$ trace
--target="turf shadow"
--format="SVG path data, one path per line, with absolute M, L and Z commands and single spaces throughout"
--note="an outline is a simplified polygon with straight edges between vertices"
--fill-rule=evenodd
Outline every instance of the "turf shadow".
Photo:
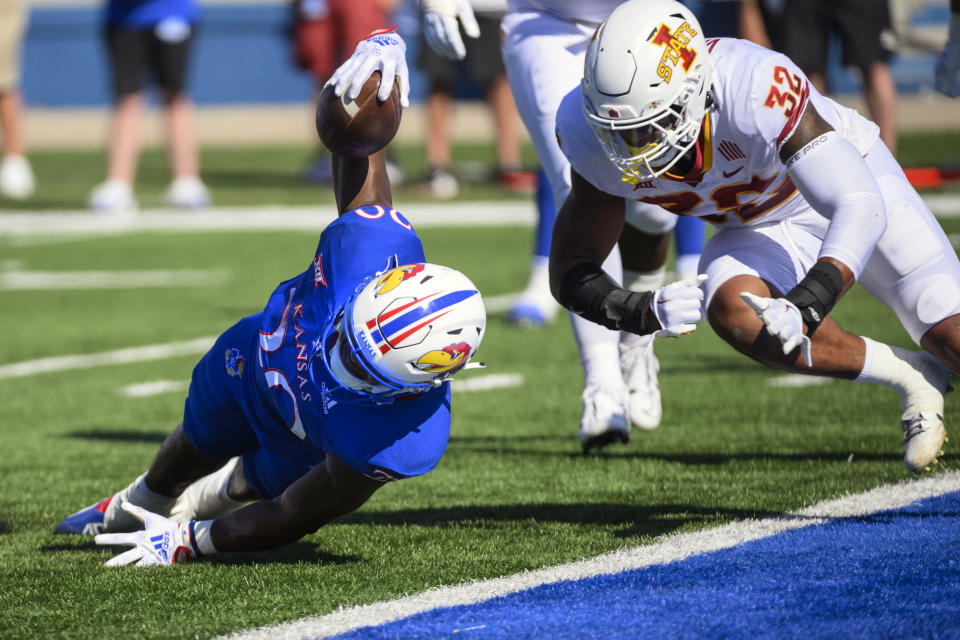
M 364 560 L 361 556 L 333 554 L 323 551 L 320 545 L 302 540 L 281 548 L 253 553 L 222 553 L 204 560 L 213 564 L 236 566 L 254 563 L 261 564 L 291 565 L 302 564 L 336 565 L 355 564 Z M 101 552 L 109 547 L 97 546 L 90 538 L 81 542 L 72 544 L 68 543 L 42 545 L 38 550 L 45 553 L 72 552 Z M 117 555 L 128 547 L 110 547 L 115 550 Z
M 568 447 L 563 450 L 510 446 L 516 439 L 505 437 L 499 439 L 509 446 L 476 446 L 472 442 L 483 443 L 484 439 L 450 439 L 451 446 L 459 453 L 475 453 L 501 455 L 514 455 L 547 458 L 628 460 L 645 460 L 677 463 L 690 466 L 723 465 L 739 461 L 818 462 L 853 462 L 862 461 L 899 463 L 903 458 L 898 453 L 849 452 L 798 452 L 790 453 L 766 452 L 749 452 L 722 454 L 718 453 L 662 453 L 647 451 L 631 451 L 615 448 L 604 449 L 586 454 Z M 558 438 L 529 436 L 521 439 L 532 442 L 544 442 Z M 565 436 L 564 441 L 570 443 L 570 438 Z M 495 442 L 497 438 L 490 438 L 488 442 Z
M 470 526 L 487 529 L 490 522 L 509 522 L 528 521 L 586 525 L 600 525 L 612 527 L 611 535 L 621 538 L 662 535 L 679 529 L 690 523 L 702 523 L 779 516 L 777 512 L 757 510 L 668 504 L 642 506 L 610 503 L 542 503 L 532 504 L 469 506 L 443 508 L 354 513 L 338 520 L 338 524 L 396 526 L 414 525 L 435 527 Z

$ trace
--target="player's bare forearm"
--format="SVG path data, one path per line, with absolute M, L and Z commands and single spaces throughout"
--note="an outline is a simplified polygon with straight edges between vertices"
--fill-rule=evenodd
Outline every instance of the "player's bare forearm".
M 391 187 L 386 167 L 385 151 L 381 150 L 367 157 L 350 157 L 336 153 L 333 154 L 333 175 L 334 191 L 339 215 L 358 207 L 373 204 L 392 207 Z
M 550 257 L 550 277 L 551 289 L 556 297 L 559 292 L 560 282 L 569 269 L 579 263 L 590 262 L 600 265 L 615 247 L 623 227 L 625 215 L 623 199 L 600 191 L 576 173 L 571 171 L 572 189 L 557 214 L 553 230 Z
M 324 463 L 316 466 L 274 499 L 262 500 L 215 520 L 211 528 L 211 541 L 218 551 L 255 551 L 276 548 L 296 541 L 335 519 L 359 508 L 382 485 L 358 475 L 332 456 L 328 456 Z

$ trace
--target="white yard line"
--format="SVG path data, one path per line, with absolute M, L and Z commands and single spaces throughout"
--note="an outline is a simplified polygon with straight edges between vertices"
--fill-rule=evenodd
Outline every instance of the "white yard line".
M 20 378 L 45 373 L 112 365 L 120 365 L 138 362 L 163 359 L 206 352 L 212 345 L 217 337 L 203 337 L 186 341 L 136 347 L 96 353 L 51 357 L 0 365 L 0 379 Z
M 821 503 L 783 516 L 736 522 L 705 531 L 668 535 L 649 545 L 625 549 L 582 561 L 493 579 L 440 587 L 396 600 L 340 609 L 327 615 L 239 632 L 223 637 L 233 640 L 299 640 L 303 638 L 322 638 L 367 626 L 382 624 L 436 608 L 476 603 L 525 589 L 566 580 L 575 580 L 673 562 L 692 555 L 717 551 L 786 531 L 823 523 L 834 518 L 860 517 L 881 511 L 900 508 L 919 500 L 960 490 L 960 472 L 944 472 L 930 477 L 877 488 L 867 492 Z
M 58 272 L 9 270 L 4 272 L 0 270 L 0 290 L 58 290 L 136 288 L 177 287 L 195 287 L 222 284 L 228 279 L 228 273 L 224 271 L 198 270 L 140 270 L 118 271 L 80 271 Z
M 458 393 L 485 391 L 520 386 L 525 382 L 521 374 L 493 374 L 491 375 L 476 376 L 463 380 L 454 379 L 452 390 Z M 117 389 L 119 394 L 126 397 L 146 397 L 176 392 L 181 392 L 189 388 L 189 380 L 157 380 L 129 385 Z
M 14 213 L 0 214 L 0 236 L 15 238 L 34 236 L 70 236 L 111 235 L 138 232 L 157 232 L 188 233 L 218 231 L 285 231 L 320 232 L 336 218 L 336 209 L 331 206 L 275 206 L 220 207 L 199 211 L 185 211 L 160 209 L 113 215 L 76 211 L 40 213 Z M 399 210 L 416 228 L 474 226 L 532 226 L 536 219 L 535 203 L 531 197 L 528 201 L 488 201 L 452 203 L 418 203 Z
M 521 386 L 524 382 L 524 377 L 519 374 L 508 374 L 493 374 L 473 377 L 462 380 L 454 378 L 452 381 L 452 390 L 457 393 L 493 390 L 497 389 Z
M 185 391 L 189 386 L 189 381 L 185 380 L 158 380 L 154 381 L 133 384 L 122 387 L 117 391 L 120 395 L 133 398 L 148 397 L 168 393 Z
M 834 379 L 826 377 L 800 374 L 788 374 L 772 378 L 767 381 L 767 386 L 778 388 L 798 388 L 823 385 L 834 381 Z

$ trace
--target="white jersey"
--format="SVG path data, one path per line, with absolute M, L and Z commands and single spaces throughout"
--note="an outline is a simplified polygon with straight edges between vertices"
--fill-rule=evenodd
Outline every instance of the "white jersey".
M 598 25 L 624 0 L 508 0 L 508 11 L 513 12 L 524 12 L 531 11 L 548 13 L 568 21 Z
M 557 138 L 573 169 L 601 191 L 655 205 L 679 215 L 697 216 L 724 227 L 764 225 L 811 210 L 809 205 L 796 190 L 779 155 L 780 148 L 793 133 L 808 102 L 833 127 L 865 154 L 879 137 L 879 129 L 873 122 L 819 94 L 796 65 L 783 55 L 742 40 L 723 38 L 707 40 L 714 71 L 711 92 L 713 103 L 700 134 L 700 165 L 683 181 L 662 177 L 643 181 L 622 174 L 608 158 L 582 113 L 580 87 L 566 94 L 557 113 Z

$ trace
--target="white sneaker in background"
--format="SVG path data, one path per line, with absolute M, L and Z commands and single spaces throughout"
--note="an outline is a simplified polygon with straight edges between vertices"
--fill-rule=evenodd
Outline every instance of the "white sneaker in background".
M 186 209 L 195 209 L 209 206 L 212 202 L 209 191 L 202 181 L 197 176 L 184 176 L 174 180 L 167 189 L 165 199 L 170 205 Z
M 600 448 L 614 442 L 628 443 L 630 429 L 625 394 L 622 389 L 618 392 L 596 385 L 589 385 L 582 394 L 583 411 L 579 433 L 579 437 L 584 453 L 589 453 L 592 448 Z
M 629 414 L 634 427 L 644 430 L 652 430 L 658 428 L 662 416 L 661 397 L 658 380 L 659 362 L 654 353 L 652 342 L 655 338 L 651 335 L 642 337 L 629 344 L 620 343 L 620 365 L 629 395 Z
M 32 196 L 35 191 L 35 177 L 30 164 L 25 157 L 18 155 L 5 155 L 0 166 L 0 194 L 10 199 L 23 200 Z
M 88 204 L 91 209 L 106 213 L 116 213 L 137 210 L 138 203 L 134 195 L 132 185 L 122 180 L 116 179 L 110 179 L 95 186 L 88 196 Z
M 435 198 L 445 200 L 454 198 L 459 194 L 460 188 L 459 183 L 453 175 L 447 171 L 442 169 L 430 169 L 427 179 L 427 187 L 431 195 Z

